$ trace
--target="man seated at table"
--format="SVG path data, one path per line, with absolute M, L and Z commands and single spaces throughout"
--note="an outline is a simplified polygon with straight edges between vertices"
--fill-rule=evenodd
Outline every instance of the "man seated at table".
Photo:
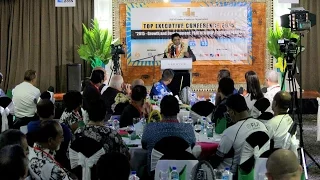
M 227 111 L 226 102 L 228 98 L 229 97 L 233 94 L 234 88 L 234 81 L 230 78 L 222 78 L 219 82 L 219 93 L 222 99 L 222 100 L 215 110 L 213 114 L 212 122 L 216 124 L 216 133 L 221 134 L 224 130 L 225 129 L 230 126 L 234 124 L 233 123 L 227 115 Z
M 165 69 L 162 74 L 162 76 L 161 80 L 158 81 L 160 82 L 155 83 L 152 88 L 150 93 L 150 97 L 153 98 L 154 95 L 162 95 L 166 93 L 170 93 L 171 91 L 167 86 L 171 83 L 174 76 L 174 74 L 173 70 L 169 69 Z
M 266 123 L 267 126 L 271 128 L 269 129 L 270 135 L 274 142 L 274 148 L 285 148 L 286 144 L 286 137 L 289 130 L 293 123 L 293 121 L 291 117 L 288 113 L 288 109 L 290 108 L 291 104 L 291 95 L 287 92 L 283 91 L 279 91 L 279 92 L 275 94 L 274 99 L 272 105 L 272 109 L 274 112 L 275 116 Z M 295 139 L 295 135 L 293 135 L 294 137 Z
M 226 103 L 227 110 L 232 120 L 235 124 L 224 131 L 216 153 L 210 160 L 211 165 L 215 168 L 222 169 L 229 167 L 232 173 L 236 173 L 238 165 L 240 164 L 240 160 L 246 159 L 253 155 L 253 149 L 246 140 L 249 135 L 256 132 L 261 132 L 265 134 L 267 138 L 266 140 L 260 137 L 258 137 L 252 141 L 260 141 L 268 143 L 269 139 L 265 125 L 261 122 L 255 119 L 251 118 L 245 101 L 244 97 L 238 94 L 230 96 L 227 100 Z
M 149 123 L 145 128 L 142 138 L 142 147 L 148 150 L 148 168 L 150 171 L 151 159 L 151 154 L 152 150 L 157 142 L 161 140 L 162 138 L 172 136 L 179 137 L 183 139 L 189 143 L 190 147 L 194 146 L 196 141 L 195 134 L 192 126 L 188 124 L 183 123 L 179 123 L 177 116 L 180 110 L 178 101 L 174 96 L 168 95 L 163 98 L 160 105 L 161 113 L 163 117 L 161 122 Z
M 119 93 L 124 94 L 123 91 L 123 86 L 125 86 L 124 90 L 125 88 L 126 93 L 130 93 L 131 91 L 130 86 L 125 84 L 124 83 L 123 77 L 120 75 L 116 75 L 112 76 L 109 87 L 105 90 L 101 97 L 105 103 L 107 112 L 106 119 L 109 119 L 113 113 L 112 106 L 115 102 L 115 99 L 118 94 Z
M 301 179 L 302 169 L 301 164 L 300 166 L 297 157 L 293 152 L 289 150 L 279 149 L 270 155 L 270 157 L 268 158 L 266 166 L 267 170 L 266 176 L 268 177 L 268 180 L 299 180 Z

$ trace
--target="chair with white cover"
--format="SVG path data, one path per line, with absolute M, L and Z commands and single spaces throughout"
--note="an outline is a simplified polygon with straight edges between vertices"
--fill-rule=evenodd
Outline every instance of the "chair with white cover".
M 1 97 L 0 100 L 0 106 L 1 124 L 1 132 L 2 132 L 12 127 L 13 121 L 14 109 L 14 105 L 11 99 L 7 97 Z
M 240 161 L 239 166 L 242 171 L 247 174 L 251 172 L 255 167 L 255 166 L 257 159 L 270 150 L 270 140 L 269 136 L 266 132 L 260 131 L 258 131 L 253 133 L 247 137 L 245 143 L 242 148 Z
M 179 137 L 171 136 L 167 137 L 165 137 L 163 138 L 155 144 L 154 148 L 152 149 L 151 158 L 150 170 L 151 172 L 155 170 L 157 163 L 163 155 L 167 155 L 178 152 L 182 152 L 186 151 L 192 153 L 191 149 L 188 143 L 183 139 Z
M 90 171 L 95 172 L 95 166 L 100 157 L 105 154 L 105 151 L 100 143 L 91 138 L 85 137 L 81 137 L 72 142 L 70 147 L 69 152 L 70 163 L 72 171 L 79 179 L 88 180 L 88 179 L 93 180 L 97 180 L 96 173 L 90 173 L 92 172 Z

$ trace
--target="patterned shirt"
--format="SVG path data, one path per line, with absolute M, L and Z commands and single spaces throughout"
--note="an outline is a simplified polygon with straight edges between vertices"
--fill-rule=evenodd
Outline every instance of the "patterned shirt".
M 150 97 L 153 98 L 154 95 L 160 95 L 164 94 L 168 92 L 169 93 L 171 92 L 169 88 L 161 81 L 160 81 L 156 83 L 155 83 L 152 88 L 150 93 Z
M 162 138 L 170 136 L 174 136 L 179 137 L 185 140 L 191 146 L 195 145 L 196 140 L 195 135 L 195 133 L 193 127 L 189 124 L 182 123 L 176 122 L 159 122 L 155 123 L 149 123 L 145 128 L 142 138 L 142 147 L 148 150 L 148 166 L 150 169 L 151 159 L 151 154 L 152 150 L 157 142 L 161 140 Z
M 73 179 L 68 175 L 68 171 L 65 170 L 54 158 L 54 152 L 50 151 L 49 149 L 45 149 L 41 148 L 41 146 L 37 144 L 35 144 L 34 148 L 32 148 L 29 154 L 29 170 L 31 179 L 40 180 L 66 180 Z
M 71 131 L 73 130 L 71 128 L 73 124 L 78 123 L 78 122 L 83 120 L 79 113 L 77 112 L 71 111 L 73 112 L 69 112 L 65 110 L 61 116 L 60 119 L 60 123 L 62 123 L 68 126 Z
M 87 137 L 91 138 L 102 144 L 106 153 L 115 152 L 119 152 L 126 155 L 130 157 L 128 149 L 121 136 L 114 130 L 108 127 L 95 125 L 87 125 L 83 128 L 79 128 L 75 131 L 75 135 L 76 139 L 84 136 Z

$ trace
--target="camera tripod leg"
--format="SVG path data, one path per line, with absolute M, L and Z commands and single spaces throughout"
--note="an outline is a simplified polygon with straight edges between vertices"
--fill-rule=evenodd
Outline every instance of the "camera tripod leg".
M 319 164 L 312 156 L 311 154 L 310 156 L 310 153 L 308 151 L 304 149 L 305 154 L 316 164 L 316 165 L 320 170 L 320 165 Z

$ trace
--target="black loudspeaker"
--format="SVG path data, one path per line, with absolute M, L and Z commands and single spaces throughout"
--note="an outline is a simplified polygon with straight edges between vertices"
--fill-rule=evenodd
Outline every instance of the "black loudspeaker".
M 81 92 L 81 76 L 82 78 L 81 71 L 81 64 L 67 64 L 67 91 L 77 91 Z

